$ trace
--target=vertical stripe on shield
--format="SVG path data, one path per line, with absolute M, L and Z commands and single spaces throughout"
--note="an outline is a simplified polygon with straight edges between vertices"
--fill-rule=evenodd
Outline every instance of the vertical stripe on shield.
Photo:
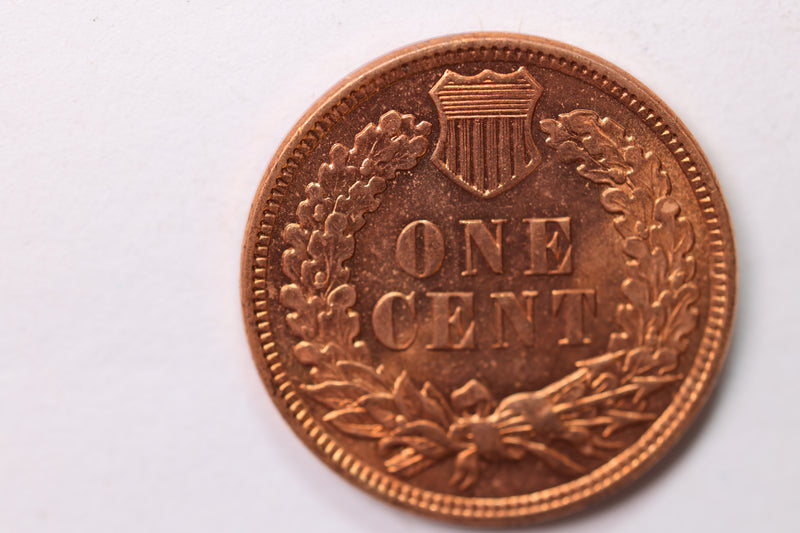
M 525 172 L 533 157 L 525 142 L 525 117 L 499 117 L 449 118 L 444 131 L 446 142 L 444 159 L 448 168 L 462 181 L 484 192 L 493 190 Z
M 514 175 L 522 175 L 528 162 L 525 157 L 524 140 L 524 118 L 519 118 L 515 117 L 511 119 L 511 126 L 512 136 L 511 143 L 513 158 Z
M 482 191 L 485 190 L 484 179 L 483 134 L 483 128 L 482 119 L 477 118 L 472 119 L 473 141 L 473 184 L 475 188 Z
M 454 120 L 446 121 L 446 155 L 445 155 L 447 167 L 455 174 L 457 174 L 457 150 L 458 144 L 456 134 L 456 123 Z
M 499 139 L 498 153 L 499 157 L 499 171 L 498 175 L 499 181 L 498 186 L 510 181 L 513 173 L 511 161 L 513 148 L 510 142 L 510 119 L 506 117 L 499 118 L 499 131 L 498 135 Z
M 470 164 L 471 162 L 469 156 L 471 150 L 470 139 L 468 124 L 464 124 L 464 121 L 458 119 L 456 123 L 456 128 L 459 136 L 458 153 L 459 162 L 457 171 L 454 169 L 459 178 L 466 183 L 471 184 L 470 175 Z
M 448 71 L 430 91 L 439 111 L 441 130 L 439 142 L 434 153 L 434 162 L 443 172 L 473 193 L 485 197 L 490 197 L 528 175 L 541 159 L 530 135 L 533 108 L 541 93 L 541 87 L 521 66 L 516 73 L 502 74 L 486 70 L 475 76 L 465 76 Z
M 513 181 L 517 176 L 524 175 L 533 161 L 534 153 L 526 143 L 525 134 L 526 117 L 510 116 L 484 116 L 480 117 L 452 117 L 447 119 L 443 134 L 445 138 L 443 160 L 450 171 L 463 182 L 482 192 L 492 191 L 503 185 Z
M 485 190 L 493 190 L 497 188 L 497 140 L 496 135 L 498 118 L 494 117 L 486 118 L 485 138 L 486 170 L 486 186 Z

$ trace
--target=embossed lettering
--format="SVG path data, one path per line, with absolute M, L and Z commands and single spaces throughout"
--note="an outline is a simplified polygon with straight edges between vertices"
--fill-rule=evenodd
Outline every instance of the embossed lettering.
M 499 292 L 489 294 L 495 303 L 497 341 L 492 346 L 496 348 L 508 347 L 509 343 L 504 338 L 504 317 L 508 317 L 512 327 L 517 334 L 522 344 L 526 346 L 532 345 L 534 340 L 533 302 L 538 293 L 534 291 L 522 291 L 522 295 L 525 300 L 525 309 L 513 292 Z
M 459 222 L 465 226 L 465 268 L 462 274 L 464 276 L 477 274 L 477 268 L 475 265 L 475 257 L 472 246 L 473 242 L 494 273 L 500 274 L 503 273 L 502 257 L 502 225 L 508 220 L 504 219 L 494 219 L 490 221 L 496 225 L 495 230 L 495 235 L 494 239 L 483 221 L 479 220 L 462 220 Z
M 413 342 L 417 334 L 415 299 L 414 291 L 407 295 L 399 292 L 389 292 L 380 298 L 374 308 L 372 316 L 372 324 L 376 338 L 387 347 L 394 350 L 403 350 L 409 347 Z M 395 303 L 400 304 L 396 307 L 404 308 L 407 318 L 399 325 L 395 311 Z
M 438 227 L 428 220 L 417 220 L 405 226 L 398 237 L 395 249 L 397 262 L 406 273 L 418 278 L 425 278 L 431 276 L 441 267 L 444 256 L 444 242 L 442 234 Z
M 349 271 L 339 262 L 337 272 L 330 276 L 332 260 L 352 254 L 352 240 L 344 240 L 329 251 L 314 255 L 316 263 L 305 261 L 312 249 L 319 250 L 317 238 L 329 226 L 335 230 L 344 215 L 360 221 L 367 211 L 363 202 L 341 202 L 349 210 L 329 212 L 326 219 L 308 216 L 336 205 L 332 197 L 319 198 L 319 188 L 308 187 L 307 197 L 297 209 L 298 220 L 284 229 L 283 271 L 291 282 L 281 286 L 280 301 L 287 308 L 286 325 L 297 341 L 292 352 L 297 364 L 312 368 L 306 379 L 294 375 L 304 394 L 326 412 L 321 421 L 350 437 L 388 443 L 400 450 L 383 461 L 387 473 L 410 477 L 438 461 L 455 459 L 454 491 L 465 492 L 499 461 L 523 461 L 522 447 L 537 461 L 547 457 L 547 468 L 573 478 L 591 471 L 600 456 L 612 457 L 627 443 L 609 436 L 630 424 L 650 424 L 662 410 L 646 398 L 658 387 L 678 387 L 683 378 L 676 370 L 698 320 L 698 286 L 694 278 L 695 246 L 693 224 L 681 215 L 680 199 L 671 196 L 671 175 L 614 121 L 580 109 L 540 123 L 550 134 L 546 142 L 572 163 L 577 149 L 584 153 L 576 172 L 594 182 L 623 188 L 623 201 L 661 191 L 641 212 L 631 210 L 631 228 L 653 228 L 653 234 L 639 244 L 653 256 L 666 242 L 671 259 L 660 276 L 651 276 L 653 266 L 628 263 L 628 276 L 620 287 L 627 302 L 617 317 L 619 330 L 609 339 L 609 354 L 582 360 L 573 372 L 535 389 L 515 384 L 520 390 L 498 393 L 484 377 L 472 378 L 447 396 L 430 381 L 411 377 L 405 371 L 393 379 L 379 365 L 374 368 L 357 361 L 370 359 L 365 344 L 357 336 L 356 288 L 349 284 Z M 480 332 L 475 333 L 474 297 L 472 292 L 431 293 L 433 342 L 427 348 L 465 349 L 483 341 Z M 416 132 L 426 136 L 431 126 L 391 110 L 357 136 L 352 154 L 365 153 L 345 169 L 344 176 L 357 176 L 367 160 L 386 152 L 356 149 L 364 141 L 373 149 L 387 145 L 381 139 L 401 143 L 401 161 L 420 153 Z M 382 337 L 399 346 L 413 341 L 417 331 L 413 293 L 390 292 L 380 299 L 372 315 Z M 584 333 L 585 309 L 596 316 L 597 295 L 593 289 L 560 289 L 552 291 L 552 315 L 564 321 L 566 331 L 560 345 L 581 345 L 591 341 Z M 507 316 L 520 337 L 532 329 L 535 292 L 527 293 L 527 315 L 521 299 L 509 292 L 490 293 L 501 323 Z M 665 309 L 646 321 L 636 319 L 652 312 L 650 298 L 637 298 L 627 287 L 634 278 L 641 280 L 643 294 L 674 295 L 661 299 Z M 544 267 L 546 273 L 563 265 L 567 256 L 557 238 L 544 237 L 544 253 L 559 264 Z M 329 179 L 346 147 L 335 144 L 330 165 L 321 165 L 319 184 Z M 637 182 L 618 184 L 617 160 L 629 160 Z M 630 237 L 622 226 L 615 226 L 624 244 Z M 500 231 L 494 243 L 502 267 Z M 582 163 L 592 158 L 597 167 L 587 170 Z M 600 145 L 609 158 L 594 158 Z M 267 358 L 274 342 L 263 345 Z M 346 236 L 350 237 L 362 226 L 362 220 Z M 576 442 L 575 428 L 586 430 Z M 479 306 L 487 305 L 487 301 L 478 292 Z M 603 205 L 615 217 L 618 209 Z M 430 457 L 419 452 L 434 449 Z M 382 169 L 380 176 L 395 177 Z M 601 380 L 593 370 L 602 368 Z M 405 147 L 400 139 L 411 139 Z M 504 333 L 498 328 L 500 344 Z
M 528 223 L 530 254 L 530 268 L 523 272 L 528 275 L 535 274 L 568 274 L 572 272 L 572 250 L 570 230 L 570 217 L 559 217 L 557 218 L 528 218 L 523 221 Z
M 475 347 L 474 331 L 475 327 L 474 318 L 474 301 L 472 292 L 432 292 L 426 294 L 432 301 L 432 341 L 425 347 L 429 349 L 469 349 Z M 455 308 L 451 309 L 451 303 L 454 299 L 458 301 Z
M 553 312 L 554 316 L 561 314 L 565 325 L 565 336 L 557 342 L 562 345 L 574 345 L 587 344 L 591 342 L 591 338 L 584 335 L 584 305 L 594 317 L 596 311 L 596 294 L 594 289 L 564 289 L 552 291 L 553 305 Z

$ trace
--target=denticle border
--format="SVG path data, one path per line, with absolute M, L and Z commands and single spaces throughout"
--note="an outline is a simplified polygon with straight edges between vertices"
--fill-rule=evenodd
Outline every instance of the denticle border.
M 251 257 L 244 257 L 246 266 L 252 265 L 252 275 L 249 279 L 253 309 L 255 327 L 264 360 L 265 374 L 271 376 L 275 398 L 280 397 L 296 422 L 317 446 L 319 452 L 349 476 L 352 481 L 391 501 L 440 516 L 456 519 L 479 519 L 508 523 L 531 517 L 558 514 L 604 491 L 623 478 L 643 472 L 641 468 L 665 452 L 664 446 L 677 437 L 676 431 L 706 397 L 726 344 L 722 329 L 728 321 L 732 295 L 728 263 L 735 264 L 726 254 L 722 226 L 709 189 L 719 194 L 714 184 L 706 181 L 678 138 L 659 115 L 628 90 L 587 65 L 548 53 L 541 49 L 563 47 L 566 53 L 575 53 L 567 46 L 520 36 L 462 36 L 474 43 L 439 41 L 430 44 L 431 49 L 406 62 L 374 62 L 374 68 L 362 72 L 365 81 L 344 96 L 313 124 L 295 146 L 278 174 L 260 217 L 252 216 L 247 239 L 254 240 Z M 670 151 L 691 184 L 704 219 L 709 241 L 709 266 L 710 300 L 707 324 L 693 365 L 672 402 L 636 442 L 609 462 L 582 477 L 567 483 L 530 494 L 500 498 L 478 498 L 458 496 L 421 489 L 366 465 L 345 450 L 316 423 L 285 372 L 275 347 L 267 318 L 266 274 L 268 253 L 276 215 L 280 209 L 286 189 L 303 160 L 316 146 L 328 130 L 352 109 L 385 87 L 405 77 L 448 64 L 479 61 L 505 61 L 536 65 L 563 73 L 589 83 L 620 101 L 639 117 Z M 602 66 L 624 76 L 617 68 L 598 60 Z M 495 46 L 482 46 L 474 41 L 495 42 Z M 682 133 L 680 124 L 672 128 Z M 646 99 L 658 99 L 645 94 Z

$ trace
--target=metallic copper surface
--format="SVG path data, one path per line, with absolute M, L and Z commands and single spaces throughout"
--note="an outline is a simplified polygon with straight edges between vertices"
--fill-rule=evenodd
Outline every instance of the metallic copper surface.
M 726 353 L 734 309 L 736 274 L 732 232 L 719 186 L 700 148 L 676 116 L 642 84 L 609 63 L 564 44 L 521 35 L 473 33 L 424 42 L 380 59 L 347 78 L 318 102 L 290 133 L 271 163 L 256 195 L 244 244 L 242 278 L 244 316 L 256 364 L 275 403 L 294 430 L 314 452 L 349 481 L 390 502 L 437 517 L 476 524 L 509 524 L 563 515 L 631 481 L 661 457 L 687 427 L 707 397 Z

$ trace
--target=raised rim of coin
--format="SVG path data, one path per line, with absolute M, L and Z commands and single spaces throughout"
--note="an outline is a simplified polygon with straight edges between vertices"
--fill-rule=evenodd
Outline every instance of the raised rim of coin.
M 556 517 L 573 511 L 631 482 L 658 460 L 685 431 L 709 395 L 727 351 L 735 307 L 736 267 L 734 243 L 725 203 L 712 170 L 698 144 L 677 117 L 657 96 L 626 72 L 589 53 L 555 41 L 523 35 L 498 33 L 471 33 L 440 38 L 413 45 L 380 58 L 345 78 L 312 106 L 291 131 L 274 156 L 257 191 L 248 222 L 242 257 L 241 296 L 246 327 L 255 363 L 272 398 L 295 432 L 320 458 L 354 484 L 394 504 L 439 518 L 476 524 L 512 524 Z M 300 162 L 317 146 L 328 130 L 358 104 L 395 81 L 444 63 L 481 60 L 512 60 L 535 65 L 578 78 L 626 106 L 668 148 L 694 191 L 709 237 L 711 302 L 701 345 L 692 366 L 671 403 L 634 444 L 598 468 L 570 482 L 530 494 L 501 498 L 476 498 L 427 491 L 361 462 L 337 442 L 310 414 L 304 400 L 284 370 L 280 354 L 276 352 L 266 312 L 266 256 L 275 228 L 272 222 L 283 201 L 284 192 Z

